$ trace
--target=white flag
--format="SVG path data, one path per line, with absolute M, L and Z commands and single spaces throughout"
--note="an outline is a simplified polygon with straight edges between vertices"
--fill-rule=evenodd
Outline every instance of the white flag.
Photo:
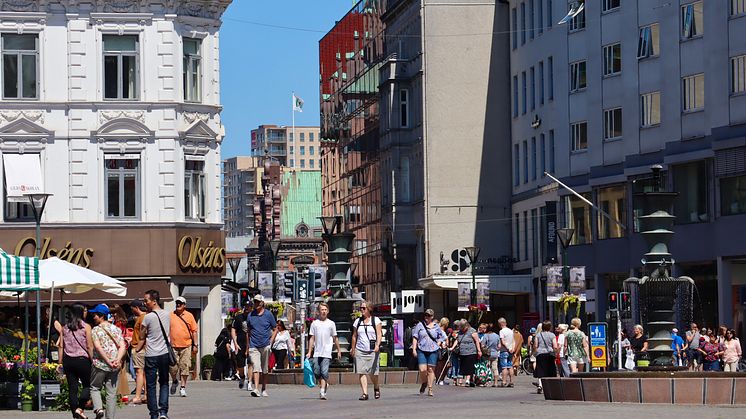
M 302 112 L 303 110 L 304 101 L 299 97 L 293 94 L 293 111 Z

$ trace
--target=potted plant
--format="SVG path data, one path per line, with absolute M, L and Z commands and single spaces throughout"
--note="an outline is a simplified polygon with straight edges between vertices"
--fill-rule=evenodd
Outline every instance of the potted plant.
M 23 412 L 29 412 L 33 410 L 33 406 L 34 400 L 36 396 L 36 389 L 34 384 L 32 384 L 28 379 L 23 382 L 21 394 L 21 404 Z
M 203 380 L 209 380 L 211 376 L 212 370 L 215 364 L 215 358 L 213 354 L 208 354 L 201 357 L 202 377 Z

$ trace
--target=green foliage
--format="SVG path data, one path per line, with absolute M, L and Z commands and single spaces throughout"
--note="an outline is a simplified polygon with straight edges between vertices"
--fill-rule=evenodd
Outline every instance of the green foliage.
M 29 381 L 30 380 L 25 380 L 22 386 L 21 393 L 21 399 L 24 401 L 33 401 L 36 397 L 36 386 Z
M 204 355 L 201 359 L 201 366 L 203 370 L 206 369 L 213 369 L 215 364 L 215 357 L 211 354 L 206 354 L 208 355 Z

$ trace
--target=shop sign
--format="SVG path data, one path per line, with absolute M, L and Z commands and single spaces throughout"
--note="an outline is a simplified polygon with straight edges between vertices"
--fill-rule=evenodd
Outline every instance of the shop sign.
M 410 291 L 404 290 L 400 292 L 391 292 L 391 314 L 403 314 L 420 313 L 424 312 L 424 290 L 412 290 Z
M 225 248 L 215 246 L 214 241 L 210 240 L 205 248 L 202 245 L 202 238 L 198 236 L 183 236 L 180 241 L 178 247 L 178 257 L 179 267 L 184 271 L 209 271 L 222 272 L 225 267 Z
M 45 259 L 55 257 L 80 266 L 86 268 L 90 267 L 94 252 L 94 248 L 75 248 L 71 241 L 67 241 L 64 247 L 59 248 L 51 247 L 51 237 L 44 237 L 40 254 L 40 259 Z M 15 256 L 21 256 L 25 249 L 28 247 L 30 251 L 29 255 L 36 255 L 36 239 L 33 237 L 25 237 L 19 241 L 15 247 L 14 252 Z
M 544 248 L 546 257 L 545 258 L 545 263 L 552 263 L 557 260 L 557 236 L 556 232 L 557 228 L 557 203 L 554 201 L 547 201 L 544 220 L 545 226 L 544 225 L 545 239 Z

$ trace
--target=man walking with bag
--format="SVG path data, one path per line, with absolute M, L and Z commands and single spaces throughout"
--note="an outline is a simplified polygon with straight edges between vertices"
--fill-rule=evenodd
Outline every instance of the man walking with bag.
M 91 376 L 91 396 L 96 419 L 104 418 L 113 419 L 117 408 L 117 384 L 122 364 L 122 360 L 126 353 L 126 345 L 119 328 L 108 322 L 109 310 L 107 306 L 100 304 L 89 311 L 96 325 L 91 332 L 94 347 L 93 356 L 93 366 Z M 106 389 L 106 407 L 104 410 L 101 395 L 101 389 L 104 385 Z
M 196 356 L 198 348 L 197 343 L 197 332 L 198 328 L 195 318 L 190 312 L 186 310 L 186 301 L 184 297 L 177 297 L 175 301 L 176 307 L 175 311 L 171 313 L 170 328 L 170 334 L 171 342 L 177 358 L 177 364 L 171 367 L 170 371 L 172 382 L 170 389 L 170 394 L 175 396 L 177 388 L 180 383 L 179 392 L 181 397 L 187 397 L 186 386 L 191 367 L 192 355 Z
M 277 324 L 273 314 L 265 309 L 264 297 L 258 293 L 254 298 L 254 304 L 255 310 L 251 312 L 247 318 L 247 326 L 249 333 L 249 353 L 250 361 L 253 367 L 253 372 L 254 388 L 251 392 L 252 397 L 269 397 L 266 389 L 267 375 L 269 372 L 269 365 L 270 345 L 274 338 Z
M 336 346 L 338 359 L 341 359 L 341 351 L 336 328 L 336 323 L 328 318 L 329 306 L 323 302 L 319 304 L 319 318 L 313 321 L 310 328 L 310 336 L 308 353 L 305 358 L 312 359 L 313 364 L 314 374 L 319 380 L 320 399 L 325 400 L 327 391 L 329 375 L 329 369 L 332 358 L 332 344 Z
M 161 308 L 159 292 L 155 290 L 150 290 L 144 293 L 143 301 L 148 311 L 143 319 L 140 331 L 140 340 L 138 350 L 145 346 L 145 368 L 147 395 L 147 404 L 151 419 L 168 419 L 169 399 L 169 372 L 171 361 L 170 353 L 172 350 L 167 332 L 170 328 L 170 313 Z M 160 387 L 156 393 L 156 385 Z

